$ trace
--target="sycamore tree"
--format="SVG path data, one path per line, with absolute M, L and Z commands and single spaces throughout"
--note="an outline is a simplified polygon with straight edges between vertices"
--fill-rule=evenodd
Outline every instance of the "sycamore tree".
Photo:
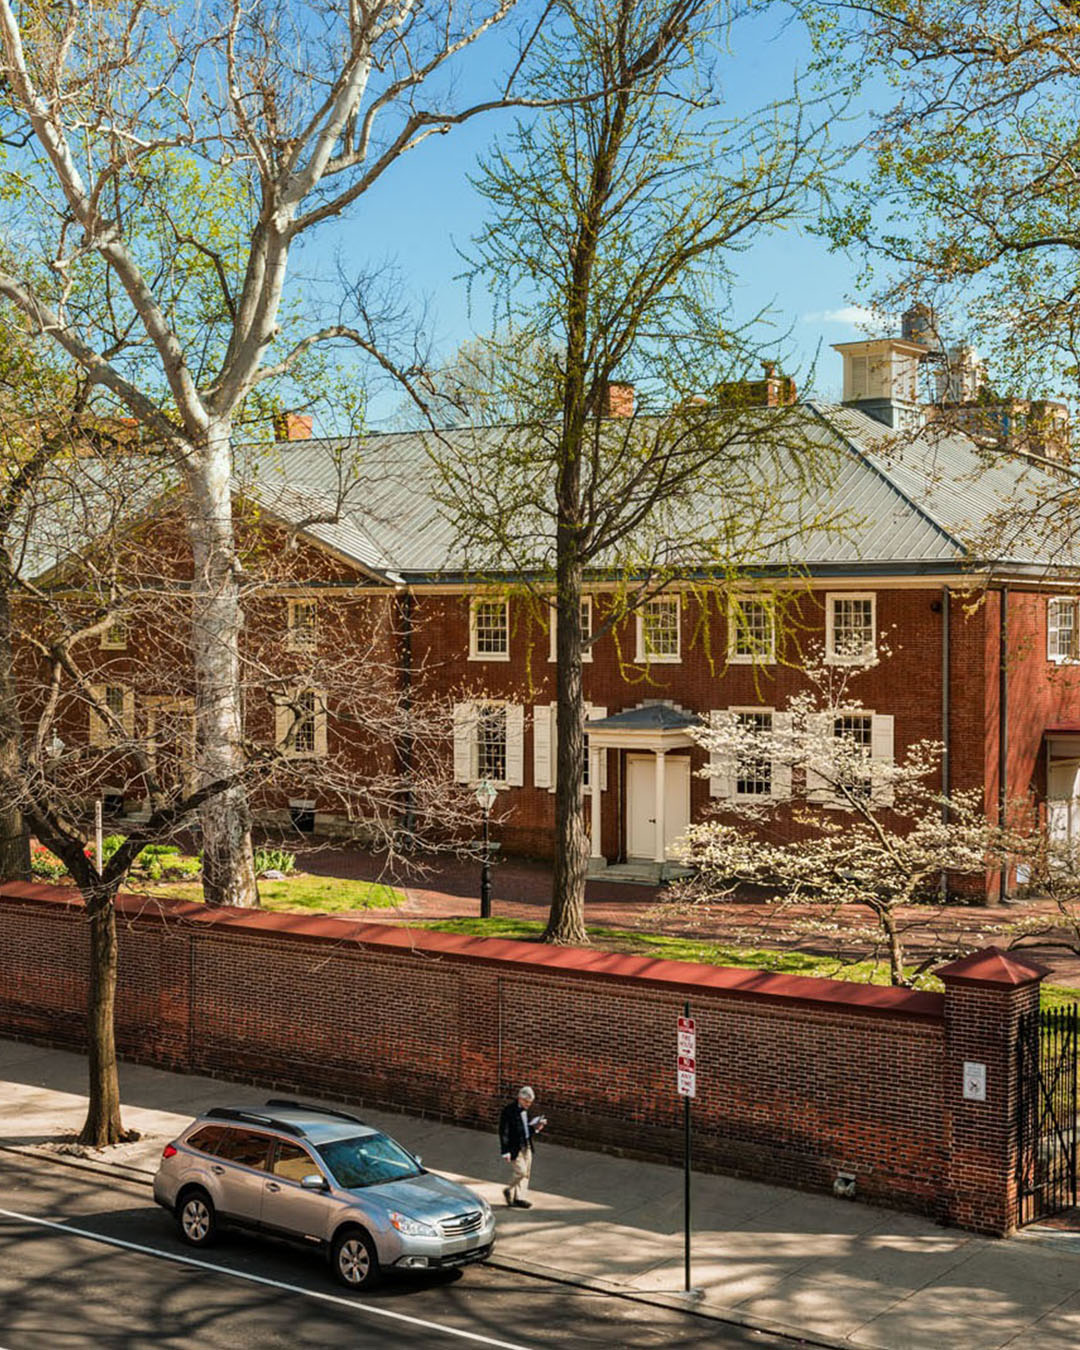
M 942 746 L 930 741 L 916 742 L 900 756 L 893 755 L 891 718 L 874 717 L 857 697 L 858 677 L 877 662 L 827 666 L 817 658 L 806 665 L 807 688 L 776 713 L 719 714 L 712 724 L 692 733 L 710 755 L 709 773 L 717 800 L 712 818 L 687 829 L 681 856 L 698 874 L 678 892 L 675 903 L 698 903 L 729 898 L 746 884 L 767 887 L 784 902 L 820 905 L 821 921 L 813 926 L 824 933 L 845 905 L 867 910 L 887 959 L 893 985 L 908 983 L 903 940 L 912 907 L 940 904 L 957 883 L 981 881 L 1016 848 L 1011 834 L 988 822 L 979 792 L 942 794 L 937 786 Z
M 554 605 L 557 697 L 556 847 L 548 941 L 583 943 L 587 845 L 581 803 L 584 709 L 581 657 L 590 644 L 686 575 L 721 577 L 765 559 L 817 524 L 808 505 L 790 507 L 806 483 L 813 457 L 799 437 L 797 416 L 778 408 L 768 416 L 741 403 L 730 383 L 758 370 L 764 331 L 735 320 L 729 294 L 740 251 L 761 235 L 799 220 L 823 181 L 823 109 L 793 100 L 756 110 L 726 107 L 715 74 L 721 31 L 741 15 L 710 0 L 556 0 L 547 26 L 530 51 L 523 78 L 534 99 L 558 103 L 548 114 L 519 123 L 482 165 L 477 186 L 490 205 L 490 221 L 472 249 L 472 283 L 493 289 L 497 326 L 489 342 L 460 353 L 436 408 L 457 405 L 491 423 L 510 415 L 513 429 L 433 442 L 441 495 L 473 572 L 486 578 L 523 577 L 539 613 Z M 590 579 L 603 579 L 605 604 L 590 635 L 582 631 L 582 595 Z
M 201 806 L 207 899 L 242 905 L 256 903 L 248 805 L 244 794 L 239 641 L 243 622 L 231 500 L 232 440 L 241 411 L 323 343 L 348 342 L 385 367 L 394 367 L 372 326 L 350 326 L 352 314 L 373 311 L 359 296 L 358 267 L 328 293 L 289 284 L 293 250 L 338 216 L 358 217 L 365 195 L 409 152 L 511 96 L 496 77 L 470 101 L 458 98 L 452 76 L 466 50 L 509 17 L 516 0 L 465 0 L 424 7 L 408 0 L 342 5 L 333 0 L 197 6 L 129 0 L 51 6 L 0 0 L 0 130 L 6 148 L 0 183 L 5 202 L 5 230 L 0 245 L 0 295 L 32 333 L 56 345 L 94 385 L 108 392 L 173 463 L 185 481 L 194 571 L 187 624 L 194 655 L 198 774 L 203 787 L 228 782 Z

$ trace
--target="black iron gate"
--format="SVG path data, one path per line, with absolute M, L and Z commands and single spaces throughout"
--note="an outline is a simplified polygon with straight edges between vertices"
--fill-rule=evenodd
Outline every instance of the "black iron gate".
M 1062 1008 L 1025 1014 L 1020 1021 L 1018 1052 L 1018 1193 L 1020 1225 L 1028 1224 L 1060 1212 L 1077 1204 L 1077 1085 L 1078 1009 L 1076 1003 Z

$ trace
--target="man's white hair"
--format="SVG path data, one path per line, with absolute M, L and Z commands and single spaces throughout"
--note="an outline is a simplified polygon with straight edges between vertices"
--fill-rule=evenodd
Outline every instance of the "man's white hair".
M 531 1086 L 525 1085 L 520 1088 L 518 1092 L 518 1098 L 530 1101 L 535 1100 L 536 1094 Z

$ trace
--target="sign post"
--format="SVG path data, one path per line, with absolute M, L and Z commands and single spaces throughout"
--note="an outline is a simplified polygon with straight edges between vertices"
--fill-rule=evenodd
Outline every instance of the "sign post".
M 696 1094 L 696 1033 L 695 1022 L 690 1014 L 690 1004 L 687 1000 L 684 1005 L 684 1015 L 678 1018 L 677 1043 L 677 1089 L 684 1101 L 684 1248 L 685 1292 L 691 1292 L 691 1100 Z

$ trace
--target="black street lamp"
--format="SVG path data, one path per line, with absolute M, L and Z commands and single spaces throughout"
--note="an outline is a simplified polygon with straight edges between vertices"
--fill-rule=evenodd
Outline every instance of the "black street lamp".
M 481 918 L 491 918 L 490 842 L 489 827 L 490 812 L 497 795 L 496 789 L 485 777 L 476 788 L 475 797 L 482 811 L 483 826 L 480 913 Z

